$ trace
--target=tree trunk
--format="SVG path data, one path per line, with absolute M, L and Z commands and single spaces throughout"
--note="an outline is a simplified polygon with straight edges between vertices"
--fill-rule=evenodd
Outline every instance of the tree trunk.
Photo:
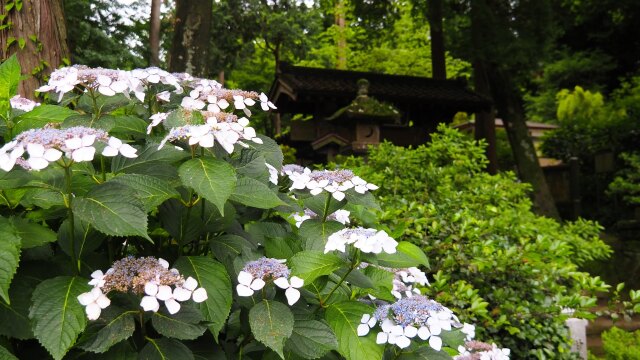
M 446 70 L 445 51 L 443 29 L 443 0 L 428 0 L 428 19 L 430 28 L 432 75 L 433 79 L 446 79 Z
M 487 140 L 487 146 L 485 153 L 489 162 L 487 170 L 490 174 L 496 174 L 498 169 L 497 158 L 495 119 L 495 111 L 493 108 L 487 111 L 481 111 L 475 114 L 475 136 L 476 140 L 483 139 Z M 486 98 L 491 98 L 491 92 L 484 65 L 480 60 L 473 61 L 473 68 L 475 91 Z
M 204 77 L 208 76 L 209 45 L 212 16 L 212 8 L 213 2 L 210 0 L 176 0 L 176 13 L 174 34 L 170 54 L 169 69 L 173 72 L 186 72 L 195 76 Z
M 337 0 L 335 7 L 335 22 L 338 28 L 337 49 L 336 69 L 347 69 L 347 51 L 346 28 L 346 8 L 343 0 Z
M 2 24 L 14 24 L 0 32 L 0 43 L 1 59 L 4 60 L 16 52 L 23 73 L 29 77 L 20 83 L 19 92 L 21 96 L 34 99 L 34 90 L 38 88 L 42 79 L 63 63 L 63 59 L 69 60 L 69 52 L 62 4 L 62 0 L 22 0 L 22 9 L 12 8 L 8 13 Z M 5 6 L 11 1 L 5 0 L 0 0 L 0 8 L 6 15 Z
M 517 87 L 512 82 L 508 74 L 494 65 L 488 72 L 489 80 L 494 100 L 499 113 L 502 118 L 514 156 L 517 166 L 520 179 L 531 184 L 534 189 L 534 208 L 539 214 L 559 220 L 560 218 L 554 200 L 548 187 L 543 171 L 539 164 L 538 158 L 526 124 L 525 114 L 522 102 L 522 98 Z
M 161 0 L 151 0 L 150 27 L 150 65 L 155 66 L 159 66 L 160 64 L 159 56 L 160 42 L 160 26 L 161 18 L 160 14 L 161 6 Z

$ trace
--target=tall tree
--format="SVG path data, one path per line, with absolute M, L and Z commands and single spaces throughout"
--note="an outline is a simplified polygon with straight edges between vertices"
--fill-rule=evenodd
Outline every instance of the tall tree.
M 160 24 L 161 16 L 160 12 L 161 8 L 161 0 L 151 0 L 150 23 L 149 39 L 150 47 L 150 64 L 153 66 L 159 66 L 160 62 L 159 56 L 160 44 Z
M 169 67 L 170 71 L 177 72 L 187 72 L 196 76 L 208 77 L 208 61 L 210 34 L 212 19 L 212 0 L 176 0 L 175 23 L 172 45 L 170 50 Z
M 430 28 L 431 48 L 432 76 L 436 79 L 446 79 L 446 72 L 445 51 L 443 27 L 443 0 L 428 0 L 428 16 Z
M 34 98 L 34 91 L 38 86 L 41 79 L 62 63 L 64 59 L 69 59 L 69 50 L 66 42 L 67 36 L 61 0 L 26 0 L 20 1 L 0 0 L 0 8 L 3 12 L 0 24 L 3 28 L 0 32 L 0 48 L 2 61 L 12 54 L 16 52 L 23 72 L 30 77 L 20 83 L 19 92 L 23 97 Z

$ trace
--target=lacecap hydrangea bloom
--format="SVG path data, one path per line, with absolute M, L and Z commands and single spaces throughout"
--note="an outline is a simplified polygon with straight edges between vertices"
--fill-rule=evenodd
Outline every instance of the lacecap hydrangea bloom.
M 99 318 L 102 310 L 110 305 L 110 300 L 106 295 L 113 291 L 125 293 L 129 292 L 138 295 L 142 296 L 140 304 L 144 311 L 158 312 L 161 300 L 171 315 L 177 313 L 181 307 L 180 303 L 191 299 L 195 302 L 203 302 L 208 298 L 206 290 L 202 287 L 198 288 L 198 282 L 190 276 L 186 279 L 175 269 L 170 269 L 167 261 L 161 258 L 147 257 L 136 258 L 128 257 L 113 263 L 112 267 L 105 272 L 96 269 L 91 275 L 92 279 L 88 284 L 94 286 L 92 290 L 77 297 L 78 301 L 85 307 L 85 311 L 89 320 L 95 320 Z
M 40 106 L 41 104 L 26 98 L 24 98 L 19 95 L 16 95 L 10 99 L 10 108 L 20 110 L 26 112 L 32 111 L 35 107 Z
M 301 213 L 295 213 L 292 215 L 296 223 L 296 227 L 300 228 L 303 222 L 307 220 L 312 219 L 318 218 L 318 215 L 310 209 L 306 209 Z M 340 209 L 331 214 L 327 215 L 327 220 L 336 221 L 344 225 L 348 224 L 350 221 L 349 216 L 350 212 L 347 210 Z
M 371 253 L 378 254 L 383 252 L 391 254 L 395 253 L 398 243 L 383 230 L 379 231 L 375 229 L 358 227 L 359 228 L 345 229 L 341 230 L 329 236 L 325 245 L 324 253 L 335 251 L 346 252 L 346 245 L 352 245 L 365 253 Z
M 453 358 L 455 360 L 510 360 L 510 349 L 506 348 L 500 348 L 495 344 L 490 344 L 478 341 L 467 341 L 464 345 L 459 347 L 458 350 L 461 353 Z
M 285 260 L 276 259 L 263 257 L 257 260 L 249 262 L 243 268 L 238 275 L 238 283 L 236 290 L 239 296 L 252 296 L 254 292 L 262 289 L 268 282 L 272 282 L 278 287 L 285 290 L 285 295 L 290 306 L 294 304 L 300 299 L 300 293 L 298 289 L 304 285 L 304 281 L 300 278 L 296 276 L 290 276 L 290 269 L 284 264 Z
M 120 154 L 125 157 L 132 158 L 137 157 L 136 149 L 117 138 L 110 136 L 102 130 L 79 126 L 65 129 L 58 129 L 51 127 L 46 127 L 42 129 L 32 129 L 21 133 L 12 141 L 0 148 L 0 168 L 5 171 L 10 171 L 16 164 L 28 170 L 41 170 L 47 167 L 51 162 L 55 162 L 64 156 L 75 162 L 93 161 L 96 151 L 96 144 L 101 143 L 105 144 L 101 155 L 111 157 Z M 24 158 L 25 153 L 28 157 Z
M 440 351 L 443 344 L 440 334 L 444 331 L 450 331 L 454 328 L 461 328 L 468 331 L 468 327 L 464 328 L 452 311 L 440 304 L 422 295 L 417 295 L 403 298 L 392 304 L 379 305 L 374 314 L 364 314 L 361 323 L 357 329 L 358 336 L 366 336 L 372 328 L 379 324 L 381 330 L 377 335 L 376 340 L 377 344 L 393 344 L 401 348 L 406 348 L 414 341 L 419 339 L 425 341 L 436 351 Z
M 312 195 L 317 195 L 325 191 L 331 194 L 334 199 L 341 201 L 345 198 L 345 192 L 350 189 L 354 189 L 355 192 L 363 194 L 368 191 L 378 189 L 378 186 L 368 183 L 361 178 L 355 175 L 349 170 L 327 170 L 311 171 L 307 168 L 286 166 L 282 169 L 289 177 L 292 182 L 290 190 L 301 190 L 308 189 Z

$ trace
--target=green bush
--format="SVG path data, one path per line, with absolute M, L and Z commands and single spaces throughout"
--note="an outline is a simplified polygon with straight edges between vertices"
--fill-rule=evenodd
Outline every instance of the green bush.
M 479 332 L 494 339 L 501 345 L 511 348 L 514 359 L 537 358 L 561 359 L 570 357 L 562 308 L 574 308 L 578 316 L 590 316 L 585 310 L 595 304 L 594 292 L 605 290 L 609 287 L 597 277 L 593 277 L 578 268 L 588 260 L 606 258 L 611 250 L 598 237 L 601 227 L 594 222 L 582 220 L 562 225 L 553 220 L 535 215 L 531 210 L 530 185 L 519 182 L 512 173 L 490 175 L 483 171 L 487 161 L 484 155 L 484 146 L 445 126 L 440 126 L 438 134 L 433 134 L 431 143 L 414 149 L 398 147 L 385 143 L 371 150 L 368 160 L 349 158 L 342 164 L 382 187 L 376 193 L 383 207 L 382 222 L 390 228 L 390 233 L 422 246 L 431 262 L 431 272 L 435 280 L 427 291 L 437 300 L 455 305 L 464 320 L 483 324 Z
M 640 360 L 640 330 L 633 332 L 629 332 L 619 328 L 614 327 L 602 333 L 603 346 L 606 355 L 604 359 L 611 360 Z

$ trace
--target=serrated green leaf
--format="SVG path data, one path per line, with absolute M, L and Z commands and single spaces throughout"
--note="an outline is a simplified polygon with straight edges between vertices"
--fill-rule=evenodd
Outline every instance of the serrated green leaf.
M 251 249 L 255 247 L 247 240 L 237 235 L 227 234 L 210 239 L 210 245 L 212 252 L 217 259 L 221 261 L 227 258 L 234 258 L 240 255 L 246 249 Z
M 148 342 L 139 354 L 138 359 L 141 360 L 187 360 L 194 359 L 193 353 L 182 342 L 172 339 L 165 338 L 155 339 L 147 338 Z
M 33 334 L 28 316 L 32 294 L 34 289 L 40 281 L 40 280 L 30 276 L 23 276 L 18 272 L 9 290 L 9 294 L 11 301 L 11 305 L 5 303 L 0 300 L 0 324 L 11 324 L 11 326 L 0 326 L 0 334 L 10 338 L 14 338 L 24 340 L 33 338 Z M 24 262 L 22 267 L 24 270 Z
M 256 150 L 252 149 L 242 149 L 238 157 L 232 159 L 232 163 L 236 169 L 237 173 L 254 179 L 267 181 L 269 177 L 268 170 L 264 156 Z
M 83 259 L 87 255 L 100 246 L 106 238 L 106 235 L 95 230 L 90 225 L 76 217 L 74 221 L 74 235 L 73 242 L 75 246 L 75 254 L 79 259 Z M 58 243 L 64 252 L 70 256 L 71 256 L 71 225 L 69 219 L 65 219 L 58 229 Z
M 404 351 L 399 355 L 398 359 L 407 360 L 451 360 L 452 356 L 448 354 L 444 351 L 437 351 L 433 349 L 428 345 L 424 345 L 414 349 L 412 348 Z
M 8 172 L 3 171 L 5 170 L 0 170 L 0 189 L 4 190 L 18 188 L 27 184 L 33 177 L 33 175 L 27 171 L 17 168 L 15 168 Z
M 201 312 L 197 309 L 184 303 L 178 313 L 171 315 L 164 309 L 154 313 L 151 318 L 153 327 L 162 335 L 168 337 L 183 340 L 192 340 L 198 338 L 207 330 L 207 326 L 200 324 L 204 319 Z
M 207 290 L 208 299 L 197 305 L 206 321 L 211 322 L 209 328 L 214 337 L 217 338 L 219 332 L 222 328 L 230 312 L 232 299 L 232 286 L 231 281 L 223 265 L 220 263 L 210 258 L 201 256 L 195 257 L 180 257 L 173 266 L 185 277 L 191 276 L 196 279 L 199 285 Z
M 132 336 L 135 330 L 135 321 L 134 317 L 140 312 L 131 310 L 126 311 L 113 305 L 101 311 L 103 312 L 98 320 L 90 322 L 82 336 L 78 341 L 77 347 L 95 353 L 102 353 L 106 352 L 114 345 Z
M 0 102 L 7 102 L 3 107 L 3 111 L 9 108 L 8 100 L 16 94 L 17 94 L 17 89 L 20 81 L 21 71 L 20 65 L 15 54 L 5 61 L 0 66 Z
M 170 198 L 176 198 L 181 195 L 170 185 L 168 181 L 150 176 L 139 174 L 124 174 L 111 179 L 110 182 L 116 182 L 127 186 L 133 189 L 136 193 L 137 198 L 142 202 L 146 211 L 149 212 L 166 200 Z
M 57 238 L 56 233 L 52 230 L 42 225 L 30 222 L 25 219 L 17 217 L 13 217 L 9 220 L 14 227 L 16 234 L 21 238 L 21 248 L 24 249 L 31 248 L 43 245 L 47 243 L 55 242 Z
M 20 115 L 15 118 L 15 126 L 13 130 L 14 134 L 18 134 L 29 129 L 38 129 L 49 123 L 62 123 L 67 117 L 78 114 L 76 112 L 68 108 L 56 105 L 41 105 L 34 108 L 33 110 Z
M 86 92 L 78 99 L 77 108 L 83 111 L 91 114 L 96 113 L 96 107 L 100 114 L 106 114 L 116 109 L 129 104 L 132 101 L 122 94 L 117 94 L 113 96 L 106 96 L 96 92 L 92 93 Z M 87 124 L 86 126 L 93 126 L 91 125 Z M 97 120 L 99 123 L 100 119 Z
M 353 190 L 350 190 L 345 193 L 346 199 L 350 204 L 355 205 L 361 205 L 369 209 L 381 210 L 381 209 L 375 198 L 375 197 L 372 193 L 368 191 L 363 194 L 358 193 Z
M 314 320 L 296 320 L 292 334 L 286 343 L 286 348 L 291 350 L 300 357 L 307 359 L 315 359 L 320 357 L 332 350 L 337 349 L 338 345 L 336 337 L 332 330 L 325 323 Z
M 464 344 L 466 336 L 460 329 L 453 329 L 450 331 L 442 331 L 440 336 L 442 339 L 444 344 L 449 347 L 455 349 Z
M 159 217 L 163 225 L 164 229 L 168 231 L 170 235 L 174 237 L 180 246 L 194 241 L 198 239 L 204 230 L 204 225 L 200 216 L 200 212 L 194 207 L 190 212 L 179 200 L 171 199 L 162 204 L 159 208 Z
M 247 206 L 263 209 L 270 209 L 282 205 L 286 205 L 278 197 L 276 193 L 263 183 L 257 180 L 244 176 L 240 176 L 237 181 L 235 190 L 229 199 L 231 200 Z
M 283 347 L 285 342 L 292 334 L 294 325 L 294 318 L 292 313 L 288 306 L 276 301 L 264 300 L 251 308 L 249 315 L 249 323 L 253 334 L 256 339 L 279 354 L 282 359 L 284 359 Z
M 293 256 L 289 261 L 293 274 L 303 279 L 305 283 L 309 283 L 321 276 L 330 274 L 344 265 L 346 264 L 342 259 L 335 255 L 331 254 L 324 254 L 318 251 L 302 251 Z
M 157 144 L 148 144 L 146 147 L 138 151 L 136 158 L 127 158 L 122 156 L 118 156 L 112 159 L 111 166 L 112 173 L 132 173 L 148 175 L 168 180 L 173 180 L 178 178 L 178 172 L 172 164 L 181 160 L 189 156 L 187 152 L 179 150 L 171 146 L 166 146 L 159 150 Z
M 221 160 L 210 158 L 198 158 L 187 161 L 180 166 L 178 172 L 183 184 L 194 189 L 200 195 L 214 204 L 223 215 L 224 213 L 224 204 L 233 193 L 236 186 L 236 176 L 234 168 L 227 163 Z
M 392 254 L 382 253 L 377 255 L 378 260 L 380 265 L 393 268 L 405 268 L 423 265 L 429 267 L 428 259 L 422 250 L 417 246 L 411 243 L 404 241 L 398 243 L 396 250 L 396 253 Z
M 35 289 L 32 298 L 33 305 L 30 309 L 29 316 L 33 324 L 33 333 L 38 340 L 56 360 L 62 359 L 75 342 L 77 337 L 84 329 L 87 321 L 83 306 L 77 301 L 77 296 L 90 290 L 90 287 L 85 279 L 77 277 L 58 277 L 41 282 Z
M 121 115 L 117 116 L 112 116 L 113 120 L 113 125 L 110 130 L 108 134 L 122 138 L 132 136 L 135 138 L 142 138 L 146 136 L 146 133 L 148 124 L 142 119 L 138 117 L 129 115 Z
M 87 352 L 82 356 L 78 359 L 85 360 L 134 360 L 138 359 L 138 354 L 131 346 L 128 342 L 122 341 L 109 348 L 109 350 L 104 353 L 97 354 L 95 353 Z
M 322 192 L 321 194 L 304 199 L 304 206 L 312 211 L 318 215 L 321 220 L 323 216 L 327 216 L 344 207 L 348 203 L 344 200 L 340 201 L 335 200 L 330 193 L 326 192 Z M 327 200 L 329 200 L 329 206 L 327 209 Z M 324 214 L 326 209 L 326 215 Z
M 265 253 L 267 257 L 281 259 L 289 259 L 302 250 L 299 239 L 293 234 L 289 234 L 289 236 L 282 238 L 276 238 L 266 237 L 263 244 L 265 248 Z
M 251 146 L 262 154 L 266 162 L 278 169 L 281 167 L 284 157 L 280 147 L 274 140 L 264 135 L 258 134 L 257 136 L 262 140 L 263 144 L 251 143 Z
M 7 219 L 0 217 L 0 297 L 8 304 L 10 303 L 9 290 L 12 280 L 17 270 L 20 257 L 21 238 L 16 233 L 15 229 Z
M 344 225 L 335 221 L 331 221 L 323 222 L 319 219 L 311 219 L 303 222 L 299 231 L 300 235 L 304 240 L 304 250 L 311 250 L 324 251 L 327 240 L 329 236 L 338 231 L 343 229 Z
M 143 208 L 141 203 L 136 197 L 136 193 L 130 188 L 121 184 L 108 182 L 98 185 L 83 197 L 77 197 L 73 199 L 72 205 L 72 209 L 75 216 L 91 224 L 99 231 L 111 236 L 140 236 L 147 239 L 150 239 L 147 233 L 147 215 Z
M 283 238 L 288 236 L 290 230 L 282 224 L 277 223 L 273 222 L 268 222 L 257 222 L 251 223 L 246 225 L 246 231 L 251 235 L 251 239 L 255 244 L 261 243 L 265 243 L 267 238 Z
M 333 304 L 326 309 L 325 318 L 336 335 L 338 342 L 338 351 L 348 360 L 356 360 L 365 359 L 369 360 L 382 359 L 384 346 L 376 344 L 375 335 L 372 331 L 366 336 L 358 336 L 357 332 L 357 328 L 360 323 L 363 314 L 372 314 L 375 309 L 365 304 L 354 301 L 347 301 Z
M 18 358 L 14 356 L 11 352 L 4 347 L 2 346 L 0 346 L 0 360 L 18 360 Z

